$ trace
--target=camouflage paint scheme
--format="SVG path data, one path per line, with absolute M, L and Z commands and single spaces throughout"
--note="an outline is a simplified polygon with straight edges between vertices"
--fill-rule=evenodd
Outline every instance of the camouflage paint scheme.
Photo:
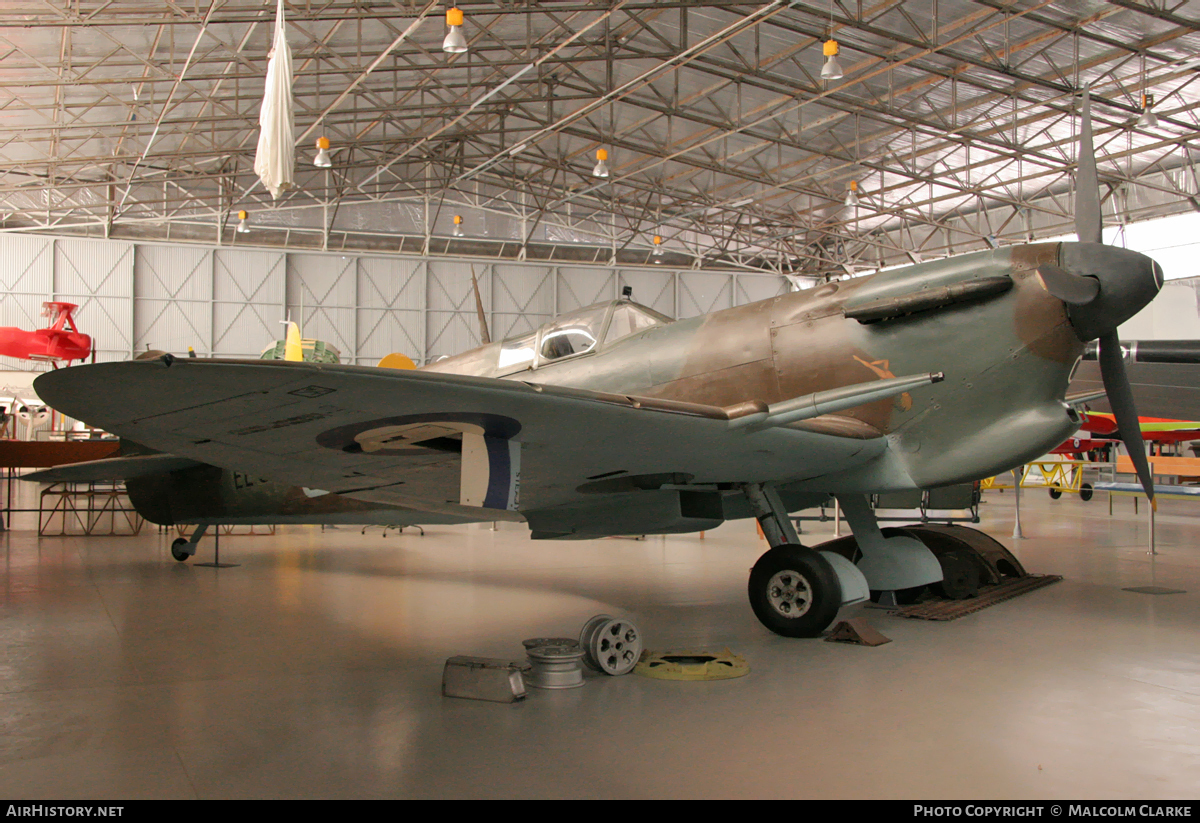
M 882 438 L 889 446 L 882 463 L 841 476 L 822 475 L 818 483 L 793 481 L 793 487 L 825 491 L 887 491 L 943 485 L 990 476 L 1041 455 L 1078 427 L 1062 404 L 1070 373 L 1085 347 L 1071 329 L 1063 303 L 1046 292 L 1033 275 L 1038 264 L 1058 263 L 1060 243 L 1003 248 L 834 283 L 650 329 L 589 355 L 506 376 L 513 379 L 728 407 L 751 398 L 771 403 L 825 389 L 862 383 L 876 378 L 945 370 L 948 380 L 919 391 L 793 425 L 799 429 L 865 439 Z M 996 275 L 1012 276 L 1013 288 L 1007 295 L 989 301 L 959 304 L 883 323 L 863 324 L 844 318 L 843 309 L 884 295 Z M 493 376 L 499 342 L 438 362 L 426 370 Z M 952 450 L 921 448 L 931 442 L 956 445 Z M 997 398 L 996 384 L 1005 385 L 1004 398 Z
M 1091 244 L 1065 243 L 1009 247 L 896 269 L 642 330 L 578 356 L 503 375 L 497 369 L 500 341 L 404 374 L 350 366 L 244 364 L 233 361 L 185 360 L 86 366 L 38 378 L 39 393 L 65 412 L 162 451 L 225 468 L 220 477 L 198 470 L 172 473 L 168 488 L 143 478 L 129 488 L 154 522 L 284 522 L 283 516 L 301 521 L 419 523 L 528 520 L 536 538 L 692 531 L 753 514 L 738 484 L 771 482 L 790 511 L 821 503 L 831 495 L 934 487 L 994 475 L 1045 453 L 1077 428 L 1078 418 L 1063 401 L 1070 375 L 1084 348 L 1064 301 L 1052 296 L 1035 269 L 1054 264 L 1101 279 L 1114 296 L 1105 310 L 1131 316 L 1154 296 L 1145 283 L 1162 276 L 1149 257 Z M 443 409 L 498 404 L 512 413 L 479 416 L 520 422 L 522 447 L 519 503 L 510 510 L 456 504 L 462 460 L 444 437 L 410 448 L 366 454 L 326 443 L 332 422 L 383 424 L 425 395 L 447 397 Z M 730 420 L 769 405 L 823 390 L 940 371 L 946 379 L 881 400 L 737 439 L 726 432 Z M 933 299 L 934 306 L 865 323 L 847 314 L 991 283 L 1001 285 L 979 296 Z M 270 401 L 306 379 L 340 392 L 338 406 L 319 399 Z M 277 483 L 238 489 L 233 470 L 270 473 L 278 469 Z M 115 380 L 129 386 L 122 405 L 97 401 L 95 388 Z M 293 485 L 299 482 L 336 493 L 310 498 Z M 229 428 L 238 419 L 277 418 L 267 425 Z M 251 392 L 244 373 L 262 381 L 263 391 Z M 1124 278 L 1141 284 L 1121 300 Z

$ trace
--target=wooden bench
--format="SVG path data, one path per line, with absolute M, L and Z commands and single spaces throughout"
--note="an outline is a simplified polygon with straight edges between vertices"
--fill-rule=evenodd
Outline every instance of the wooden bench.
M 1200 479 L 1200 458 L 1157 456 L 1148 456 L 1152 474 L 1157 475 L 1175 476 L 1181 480 L 1195 481 Z M 1136 473 L 1131 458 L 1126 455 L 1119 455 L 1115 469 L 1119 473 Z

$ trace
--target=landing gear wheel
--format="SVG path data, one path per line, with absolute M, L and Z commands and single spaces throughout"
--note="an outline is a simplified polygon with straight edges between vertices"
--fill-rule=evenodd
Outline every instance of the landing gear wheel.
M 1084 502 L 1090 501 L 1094 495 L 1094 490 L 1092 485 L 1088 483 L 1081 484 L 1080 497 Z
M 583 662 L 595 671 L 614 676 L 624 675 L 632 671 L 640 658 L 642 646 L 639 630 L 629 621 L 601 614 L 590 619 L 582 629 L 579 642 L 584 652 Z
M 814 637 L 820 635 L 834 620 L 841 606 L 842 594 L 840 583 L 830 563 L 817 552 L 801 545 L 786 544 L 771 549 L 761 556 L 749 574 L 748 594 L 753 611 L 763 625 L 775 633 L 789 637 Z
M 174 539 L 171 545 L 171 555 L 177 561 L 184 562 L 192 555 L 183 549 L 188 545 L 188 539 L 181 537 Z
M 1056 500 L 1060 498 L 1062 494 L 1061 490 L 1055 489 L 1049 489 L 1049 495 L 1051 498 Z

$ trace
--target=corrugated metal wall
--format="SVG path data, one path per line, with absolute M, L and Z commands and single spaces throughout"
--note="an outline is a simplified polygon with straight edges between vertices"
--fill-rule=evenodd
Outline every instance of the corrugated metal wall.
M 557 314 L 618 297 L 625 286 L 633 287 L 634 299 L 670 316 L 688 317 L 774 296 L 788 290 L 783 277 L 649 268 L 614 268 L 364 256 L 145 244 L 10 234 L 0 236 L 0 325 L 31 329 L 45 326 L 41 303 L 54 298 L 79 304 L 76 319 L 81 330 L 94 336 L 98 360 L 121 360 L 150 348 L 183 354 L 192 346 L 200 356 L 257 357 L 263 348 L 283 335 L 282 319 L 300 319 L 304 336 L 328 341 L 341 351 L 343 362 L 370 365 L 392 351 L 404 352 L 420 363 L 478 346 L 480 339 L 471 275 L 476 275 L 493 340 L 532 330 Z M 0 370 L 44 370 L 44 364 L 0 357 Z

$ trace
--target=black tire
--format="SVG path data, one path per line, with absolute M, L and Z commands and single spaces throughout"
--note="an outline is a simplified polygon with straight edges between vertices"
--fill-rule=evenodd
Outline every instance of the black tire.
M 894 593 L 897 606 L 903 606 L 915 604 L 925 592 L 927 587 L 923 585 L 905 589 L 897 590 Z M 880 590 L 870 590 L 870 600 L 874 603 L 879 603 L 884 592 Z
M 1084 482 L 1081 486 L 1080 495 L 1081 500 L 1085 501 L 1090 501 L 1094 495 L 1094 490 L 1092 485 Z
M 188 545 L 188 540 L 182 537 L 178 537 L 172 542 L 171 549 L 171 555 L 176 561 L 183 562 L 187 560 L 192 555 L 183 550 L 183 547 Z
M 787 544 L 771 549 L 760 557 L 751 571 L 748 586 L 749 599 L 754 612 L 762 624 L 775 633 L 788 637 L 817 637 L 833 622 L 841 606 L 842 592 L 837 576 L 831 564 L 816 551 L 800 545 Z
M 1060 498 L 1062 494 L 1061 490 L 1055 489 L 1049 489 L 1049 495 L 1051 498 L 1056 500 Z

